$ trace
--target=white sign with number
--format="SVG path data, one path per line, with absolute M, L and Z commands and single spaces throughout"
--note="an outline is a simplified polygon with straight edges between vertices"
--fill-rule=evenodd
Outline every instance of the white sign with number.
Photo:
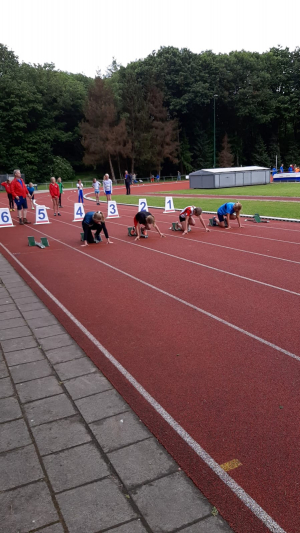
M 36 207 L 36 219 L 35 224 L 48 224 L 50 223 L 48 217 L 46 206 L 43 206 L 39 205 L 37 206 Z
M 14 227 L 9 209 L 10 208 L 0 208 L 0 228 L 3 227 Z
M 75 203 L 74 206 L 74 218 L 73 222 L 78 221 L 82 221 L 85 215 L 85 213 L 84 208 L 82 203 Z
M 174 206 L 173 199 L 172 197 L 165 197 L 165 209 L 164 213 L 171 213 L 175 212 Z
M 108 205 L 107 218 L 119 218 L 119 215 L 116 201 L 108 201 Z
M 145 199 L 139 199 L 139 212 L 142 211 L 148 211 L 148 209 L 147 200 Z

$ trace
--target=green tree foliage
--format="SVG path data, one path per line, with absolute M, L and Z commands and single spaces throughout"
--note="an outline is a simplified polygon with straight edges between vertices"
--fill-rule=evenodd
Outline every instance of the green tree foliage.
M 222 149 L 219 154 L 218 159 L 218 163 L 220 168 L 228 168 L 233 166 L 234 157 L 231 150 L 231 146 L 229 142 L 227 133 L 226 133 L 222 141 Z
M 66 181 L 71 180 L 75 178 L 75 175 L 74 170 L 70 163 L 65 159 L 59 156 L 54 156 L 53 158 L 51 172 L 56 178 L 61 177 L 63 181 Z

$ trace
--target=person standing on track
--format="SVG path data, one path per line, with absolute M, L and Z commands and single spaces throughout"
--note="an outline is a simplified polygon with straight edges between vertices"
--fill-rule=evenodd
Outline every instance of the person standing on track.
M 88 212 L 85 216 L 82 222 L 82 226 L 84 234 L 84 244 L 81 246 L 88 246 L 89 243 L 97 243 L 101 242 L 100 233 L 103 229 L 103 231 L 107 240 L 107 244 L 112 244 L 112 241 L 110 241 L 107 229 L 105 223 L 105 218 L 102 212 L 98 211 L 99 212 Z M 96 230 L 93 237 L 92 230 Z
M 1 184 L 5 189 L 6 190 L 9 202 L 9 207 L 10 211 L 15 211 L 14 206 L 13 197 L 11 191 L 11 183 L 9 179 L 9 177 L 6 182 L 2 182 Z
M 199 207 L 193 206 L 189 206 L 180 212 L 179 217 L 179 223 L 177 223 L 177 230 L 182 230 L 183 232 L 182 236 L 183 236 L 188 233 L 188 230 L 189 226 L 195 226 L 195 221 L 193 217 L 194 216 L 198 217 L 200 221 L 206 232 L 207 232 L 211 231 L 208 229 L 202 216 L 202 209 Z
M 125 181 L 126 191 L 126 195 L 130 195 L 131 194 L 130 189 L 131 181 L 131 177 L 127 170 L 125 172 L 125 178 L 124 176 Z
M 100 182 L 95 178 L 93 178 L 93 180 L 92 187 L 94 188 L 94 192 L 96 200 L 96 205 L 100 205 L 99 197 L 100 191 Z
M 243 206 L 238 202 L 234 203 L 232 202 L 228 202 L 219 207 L 217 212 L 217 216 L 214 217 L 214 225 L 217 225 L 226 229 L 231 229 L 230 220 L 237 220 L 238 224 L 241 229 L 242 226 L 240 220 L 240 212 Z M 227 222 L 227 228 L 225 225 L 225 218 Z
M 109 201 L 111 200 L 112 188 L 112 181 L 109 177 L 109 174 L 105 174 L 103 181 L 103 190 L 106 195 L 107 199 L 107 201 Z
M 140 211 L 135 215 L 134 220 L 134 224 L 135 230 L 137 235 L 135 240 L 139 240 L 140 239 L 141 231 L 142 231 L 144 235 L 147 235 L 147 230 L 150 230 L 152 224 L 158 233 L 159 233 L 160 237 L 165 237 L 165 234 L 161 233 L 161 232 L 157 225 L 155 221 L 155 218 L 150 212 L 146 211 Z M 142 225 L 142 230 L 141 228 Z
M 58 216 L 61 216 L 60 212 L 58 211 L 59 205 L 59 198 L 60 192 L 58 184 L 56 182 L 55 177 L 51 177 L 50 180 L 50 182 L 49 189 L 53 204 L 54 214 L 55 217 L 56 215 L 56 211 Z
M 82 204 L 84 203 L 83 194 L 83 185 L 80 179 L 79 179 L 77 183 L 78 195 L 78 203 L 82 203 Z
M 34 200 L 34 190 L 35 190 L 32 183 L 30 182 L 27 188 L 29 193 L 30 202 L 31 206 L 32 211 L 33 210 L 35 209 L 34 206 L 33 202 Z
M 28 190 L 22 178 L 21 177 L 21 173 L 19 169 L 13 170 L 14 178 L 11 183 L 11 192 L 14 200 L 17 206 L 19 221 L 19 225 L 28 224 L 32 224 L 26 219 L 27 211 L 28 207 L 26 197 L 29 195 Z
M 61 177 L 58 177 L 57 182 L 59 189 L 60 192 L 59 197 L 59 208 L 63 208 L 64 207 L 60 204 L 63 202 L 61 202 L 63 190 L 63 186 Z

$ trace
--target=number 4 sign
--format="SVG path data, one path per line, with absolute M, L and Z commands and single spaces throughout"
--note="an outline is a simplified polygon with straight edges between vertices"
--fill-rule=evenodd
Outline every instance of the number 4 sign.
M 37 205 L 39 206 L 36 206 L 36 220 L 35 224 L 40 224 L 38 225 L 44 224 L 48 224 L 50 223 L 48 217 L 46 206 Z
M 0 228 L 3 227 L 14 227 L 11 217 L 10 213 L 9 208 L 0 208 Z
M 85 215 L 85 213 L 84 208 L 82 203 L 75 203 L 74 206 L 74 218 L 73 222 L 78 221 L 82 221 Z
M 116 201 L 108 201 L 108 207 L 107 218 L 119 218 L 119 215 Z

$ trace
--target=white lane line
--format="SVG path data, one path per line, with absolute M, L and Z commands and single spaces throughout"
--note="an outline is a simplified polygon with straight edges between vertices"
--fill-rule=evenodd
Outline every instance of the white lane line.
M 70 245 L 52 236 L 40 231 L 35 228 L 31 228 L 35 231 L 65 246 L 78 253 L 103 265 L 123 275 L 168 297 L 218 322 L 261 343 L 300 362 L 300 356 L 297 355 L 256 335 L 225 320 L 172 294 L 160 288 L 130 274 L 112 265 Z M 5 249 L 4 245 L 0 243 Z
M 1 243 L 0 244 L 3 248 L 10 256 L 26 273 L 68 317 L 119 371 L 152 407 L 189 446 L 233 492 L 272 533 L 286 533 L 259 505 L 256 501 L 247 494 L 242 487 L 237 484 L 218 464 L 191 436 L 145 389 L 113 356 L 83 325 L 40 281 L 36 279 L 26 267 Z

